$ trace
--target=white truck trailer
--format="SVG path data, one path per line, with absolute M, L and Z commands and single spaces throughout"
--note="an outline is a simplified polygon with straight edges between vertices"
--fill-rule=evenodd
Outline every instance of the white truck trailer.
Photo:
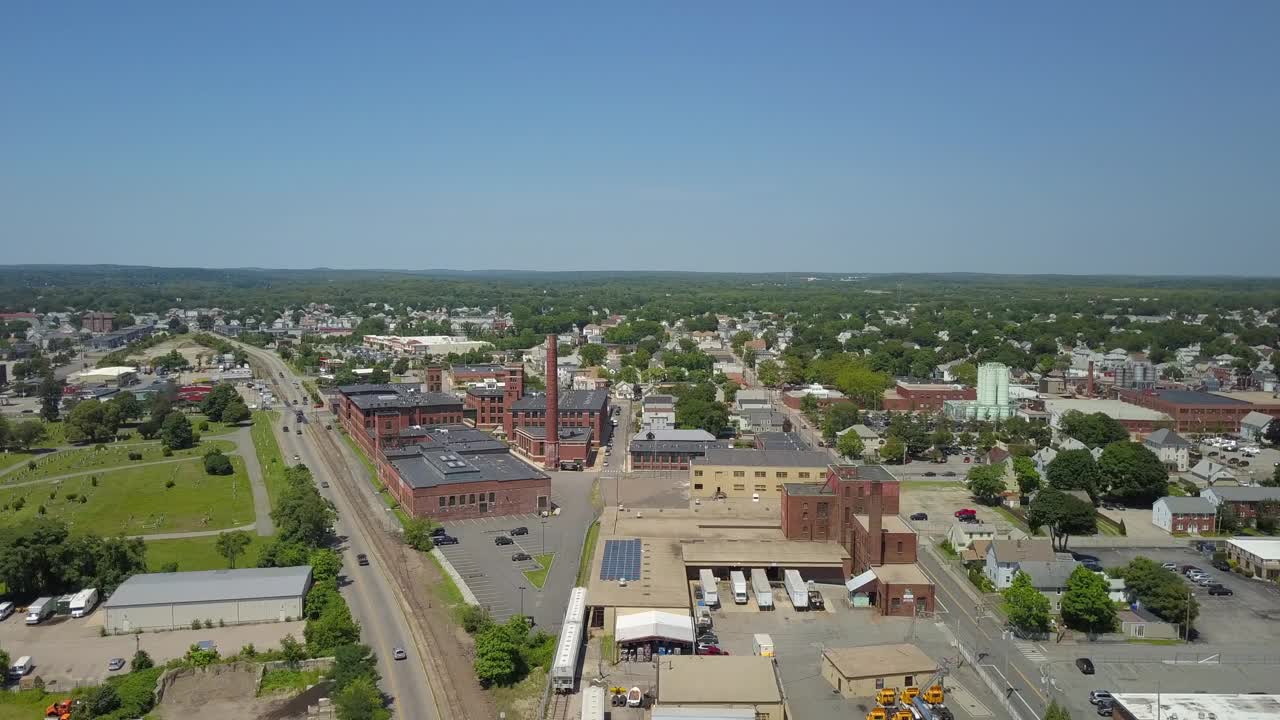
M 745 575 L 742 571 L 735 570 L 730 573 L 731 586 L 735 604 L 746 604 L 748 601 L 747 583 Z
M 36 625 L 48 618 L 53 614 L 57 603 L 53 597 L 41 597 L 28 606 L 28 612 L 25 620 L 25 624 L 30 625 Z
M 772 610 L 774 606 L 772 590 L 770 583 L 765 570 L 757 568 L 750 571 L 750 578 L 753 592 L 758 606 L 760 610 Z
M 775 653 L 774 646 L 771 636 L 767 634 L 760 633 L 753 636 L 753 650 L 755 655 L 765 657 L 773 657 Z
M 70 602 L 69 609 L 72 618 L 81 618 L 91 613 L 96 606 L 99 598 L 98 591 L 94 588 L 90 588 L 82 590 L 74 595 Z
M 699 574 L 703 600 L 708 607 L 719 607 L 718 589 L 717 580 L 711 569 L 700 569 Z
M 808 589 L 807 585 L 801 576 L 798 570 L 792 569 L 788 569 L 784 571 L 784 583 L 792 604 L 797 611 L 807 610 L 809 605 L 808 593 Z

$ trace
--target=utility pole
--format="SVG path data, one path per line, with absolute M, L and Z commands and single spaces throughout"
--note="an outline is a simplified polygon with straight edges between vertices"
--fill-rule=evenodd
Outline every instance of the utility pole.
M 526 588 L 524 585 L 520 585 L 518 588 L 520 592 L 520 614 L 523 619 L 524 616 L 524 592 Z

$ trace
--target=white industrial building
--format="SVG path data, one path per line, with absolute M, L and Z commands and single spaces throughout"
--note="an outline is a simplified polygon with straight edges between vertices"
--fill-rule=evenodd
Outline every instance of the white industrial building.
M 103 606 L 105 611 L 104 627 L 108 632 L 125 633 L 141 630 L 163 630 L 187 628 L 195 621 L 234 624 L 273 622 L 299 619 L 303 615 L 304 599 L 311 584 L 311 568 L 306 566 L 279 568 L 257 568 L 134 575 L 120 585 Z
M 435 356 L 445 356 L 452 353 L 461 354 L 491 346 L 488 342 L 472 340 L 462 336 L 393 336 L 365 335 L 362 340 L 365 347 L 398 355 Z
M 944 400 L 944 412 L 946 416 L 955 420 L 1003 420 L 1013 416 L 1017 404 L 1010 400 L 1010 372 L 1008 367 L 1000 363 L 985 363 L 978 366 L 977 381 L 977 397 L 976 401 L 960 400 Z

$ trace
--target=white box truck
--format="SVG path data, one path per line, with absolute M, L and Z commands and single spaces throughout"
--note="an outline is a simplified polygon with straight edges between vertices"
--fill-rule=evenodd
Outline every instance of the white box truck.
M 757 568 L 750 571 L 750 579 L 754 596 L 757 604 L 760 610 L 772 610 L 774 605 L 772 590 L 770 583 L 765 570 Z
M 769 634 L 754 634 L 753 639 L 753 650 L 755 655 L 765 657 L 773 657 L 775 653 L 772 639 Z
M 784 570 L 784 583 L 792 604 L 797 611 L 808 609 L 808 589 L 807 585 L 802 578 L 798 570 L 790 569 Z
M 36 625 L 48 618 L 54 613 L 55 607 L 55 600 L 51 597 L 41 597 L 28 606 L 28 613 L 26 617 L 25 623 L 29 625 Z
M 741 571 L 735 570 L 730 573 L 731 585 L 735 604 L 745 604 L 748 602 L 747 583 L 744 573 Z
M 708 607 L 719 607 L 718 589 L 717 580 L 713 572 L 709 569 L 700 569 L 699 575 L 703 599 Z
M 98 602 L 98 591 L 94 588 L 84 589 L 74 595 L 70 602 L 70 614 L 72 618 L 81 618 L 92 612 Z

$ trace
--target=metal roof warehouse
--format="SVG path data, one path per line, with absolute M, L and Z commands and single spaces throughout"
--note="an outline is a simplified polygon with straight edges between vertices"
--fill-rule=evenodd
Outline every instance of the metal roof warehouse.
M 214 621 L 231 624 L 278 621 L 301 618 L 303 611 L 303 601 L 311 582 L 311 568 L 306 566 L 279 568 L 260 568 L 134 575 L 123 583 L 104 604 L 106 615 L 103 626 L 110 632 L 127 632 L 146 629 L 170 629 L 190 627 L 193 621 Z

